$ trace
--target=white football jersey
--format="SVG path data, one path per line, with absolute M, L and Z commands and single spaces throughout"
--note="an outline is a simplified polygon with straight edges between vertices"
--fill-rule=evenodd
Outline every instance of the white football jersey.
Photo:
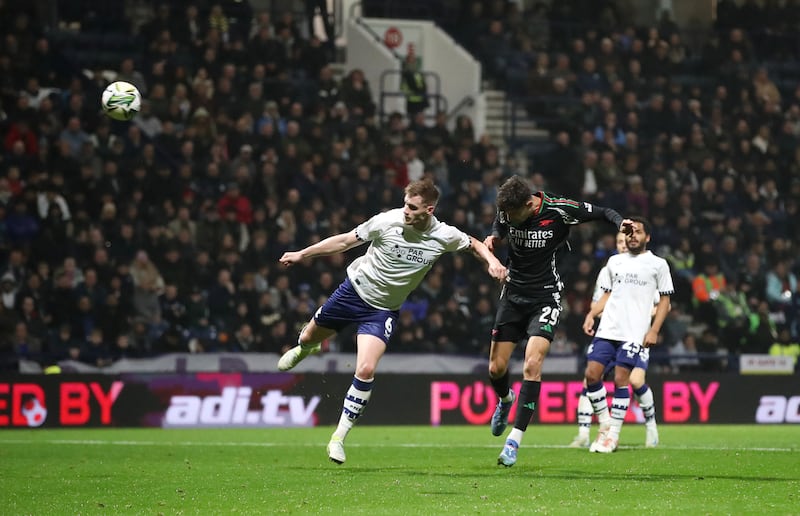
M 600 285 L 600 277 L 607 273 L 607 264 L 599 271 L 591 300 L 592 303 L 595 303 L 600 300 L 600 299 L 605 292 Z M 657 305 L 660 301 L 661 296 L 659 292 L 655 292 L 653 300 L 653 305 Z
M 606 266 L 598 277 L 598 283 L 603 291 L 611 293 L 604 308 L 596 334 L 597 337 L 612 340 L 641 343 L 650 327 L 653 302 L 656 296 L 669 295 L 675 292 L 667 261 L 647 251 L 638 255 L 627 253 L 620 254 L 610 257 Z
M 444 253 L 463 250 L 470 247 L 471 241 L 469 235 L 431 216 L 431 225 L 423 232 L 404 224 L 403 208 L 397 208 L 374 216 L 361 224 L 355 229 L 356 235 L 360 240 L 372 242 L 365 254 L 352 262 L 347 269 L 348 276 L 358 294 L 369 305 L 379 309 L 397 310 L 419 284 L 438 258 Z

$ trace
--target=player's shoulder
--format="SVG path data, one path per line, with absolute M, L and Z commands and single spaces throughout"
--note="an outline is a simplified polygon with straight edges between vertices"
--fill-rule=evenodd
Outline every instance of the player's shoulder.
M 544 207 L 562 207 L 564 206 L 575 207 L 582 206 L 583 202 L 569 198 L 562 195 L 544 191 L 538 192 L 541 196 Z
M 403 217 L 402 209 L 393 209 L 376 214 L 360 224 L 355 229 L 356 235 L 359 240 L 375 240 L 379 235 L 383 235 L 397 227 L 402 226 L 404 220 Z
M 432 217 L 432 223 L 429 231 L 432 236 L 459 236 L 465 235 L 464 231 L 455 226 L 442 221 L 435 217 Z
M 630 255 L 627 253 L 619 253 L 611 256 L 608 259 L 605 267 L 613 267 L 619 264 L 630 260 Z
M 384 211 L 380 214 L 385 216 L 401 220 L 403 219 L 403 208 L 395 208 Z
M 403 208 L 395 208 L 377 214 L 372 217 L 372 220 L 376 223 L 390 227 L 397 225 L 402 225 L 404 220 L 403 215 Z
M 657 255 L 651 251 L 649 249 L 646 253 L 647 260 L 660 265 L 668 265 L 668 263 L 666 259 Z

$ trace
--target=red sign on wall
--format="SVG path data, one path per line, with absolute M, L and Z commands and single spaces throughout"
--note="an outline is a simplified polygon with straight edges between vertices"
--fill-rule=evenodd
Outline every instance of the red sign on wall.
M 385 31 L 384 38 L 384 43 L 388 48 L 392 49 L 400 47 L 403 41 L 403 37 L 402 33 L 398 28 L 391 26 Z
M 38 427 L 46 424 L 50 426 L 83 426 L 93 421 L 103 426 L 112 424 L 112 408 L 124 385 L 122 381 L 111 381 L 107 387 L 96 381 L 79 381 L 47 382 L 46 386 L 32 380 L 30 381 L 0 383 L 0 427 Z
M 470 424 L 484 425 L 489 423 L 497 401 L 497 397 L 489 383 L 480 382 L 464 385 L 456 381 L 436 381 L 431 383 L 431 404 L 430 423 L 436 427 L 450 416 L 461 418 Z M 658 403 L 659 419 L 666 423 L 683 423 L 691 420 L 702 423 L 709 423 L 709 408 L 719 388 L 719 382 L 709 382 L 705 384 L 693 381 L 674 381 L 663 383 L 663 401 Z M 583 386 L 581 381 L 546 381 L 541 383 L 541 391 L 534 416 L 538 422 L 556 424 L 572 423 L 576 421 L 578 398 Z M 631 407 L 626 416 L 626 422 L 643 422 L 643 416 L 637 402 L 632 402 Z M 614 388 L 613 383 L 606 383 L 606 391 L 613 394 Z M 509 419 L 513 421 L 516 409 L 516 404 L 512 407 Z M 512 387 L 515 392 L 519 393 L 520 383 L 516 382 Z M 608 396 L 609 405 L 613 396 Z
M 0 378 L 0 428 L 65 427 L 194 427 L 239 427 L 336 425 L 342 410 L 342 398 L 353 380 L 350 374 L 238 373 L 181 373 L 177 374 L 67 375 L 22 375 Z M 745 423 L 800 424 L 800 395 L 796 377 L 754 376 L 697 374 L 674 376 L 652 375 L 648 382 L 654 390 L 658 422 L 674 424 L 695 423 L 706 424 Z M 394 425 L 403 424 L 426 425 L 488 425 L 498 399 L 490 383 L 475 375 L 383 374 L 376 384 L 368 413 L 358 424 Z M 534 422 L 545 424 L 574 424 L 582 381 L 571 376 L 555 375 L 543 381 L 534 416 Z M 632 401 L 626 421 L 644 421 L 641 409 Z M 606 383 L 607 392 L 613 393 L 613 384 Z M 518 381 L 512 387 L 517 393 L 521 385 Z M 509 419 L 516 416 L 514 406 Z

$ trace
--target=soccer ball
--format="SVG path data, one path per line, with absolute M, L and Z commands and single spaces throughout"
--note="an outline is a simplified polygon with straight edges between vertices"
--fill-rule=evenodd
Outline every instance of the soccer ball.
M 112 119 L 123 121 L 128 121 L 135 117 L 141 107 L 141 95 L 138 89 L 132 84 L 122 81 L 118 81 L 110 84 L 102 93 L 101 104 L 104 112 Z
M 22 403 L 21 412 L 26 419 L 29 427 L 39 427 L 44 423 L 47 417 L 47 410 L 37 398 L 32 397 Z

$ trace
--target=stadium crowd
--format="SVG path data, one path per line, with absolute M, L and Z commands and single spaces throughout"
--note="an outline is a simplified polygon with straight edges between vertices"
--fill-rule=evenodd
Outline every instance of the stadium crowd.
M 246 2 L 126 2 L 123 10 L 87 1 L 80 11 L 63 8 L 52 27 L 26 5 L 0 1 L 0 288 L 0 369 L 14 369 L 20 358 L 47 364 L 68 358 L 102 366 L 124 357 L 144 357 L 169 352 L 262 351 L 278 353 L 295 344 L 299 328 L 342 279 L 355 251 L 287 269 L 277 263 L 283 253 L 346 230 L 385 208 L 401 205 L 404 184 L 427 174 L 444 194 L 436 216 L 481 239 L 490 233 L 497 185 L 514 172 L 528 177 L 534 187 L 649 218 L 654 225 L 650 249 L 669 260 L 677 287 L 670 314 L 651 362 L 657 370 L 725 370 L 727 357 L 749 352 L 798 353 L 800 333 L 797 251 L 800 192 L 800 48 L 794 35 L 800 28 L 800 4 L 720 1 L 716 25 L 701 37 L 683 30 L 666 15 L 653 27 L 635 27 L 613 1 L 536 3 L 521 13 L 517 1 L 465 1 L 453 34 L 482 61 L 487 80 L 525 100 L 530 115 L 553 134 L 550 145 L 533 153 L 525 170 L 462 115 L 451 126 L 446 113 L 393 114 L 380 121 L 369 84 L 358 69 L 335 75 L 331 46 L 311 33 L 294 11 L 253 11 Z M 498 291 L 474 259 L 452 254 L 442 258 L 402 309 L 392 352 L 487 353 Z M 565 285 L 562 320 L 551 354 L 581 354 L 587 339 L 580 331 L 597 272 L 614 249 L 613 228 L 592 224 L 576 228 L 562 257 Z M 111 79 L 133 82 L 145 97 L 140 115 L 129 123 L 112 122 L 99 111 L 100 92 Z M 353 335 L 342 334 L 328 349 L 353 350 Z

